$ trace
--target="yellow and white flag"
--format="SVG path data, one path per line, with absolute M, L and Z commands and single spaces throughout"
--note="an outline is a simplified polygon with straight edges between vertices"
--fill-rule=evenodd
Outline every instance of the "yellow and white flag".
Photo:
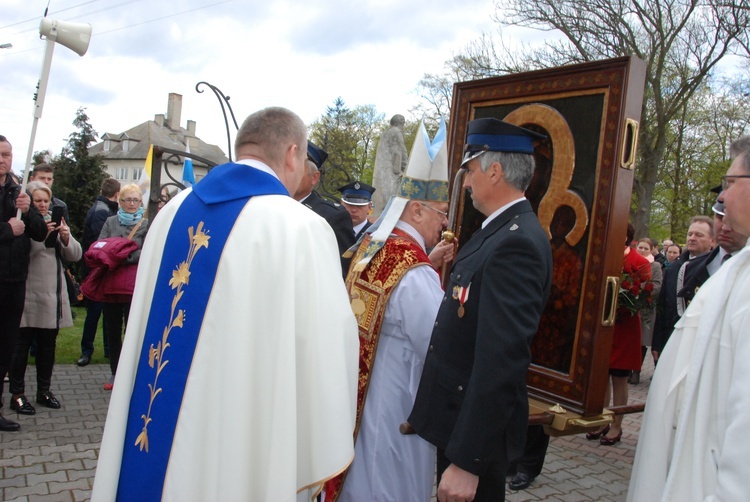
M 144 199 L 150 190 L 151 171 L 153 160 L 153 143 L 149 148 L 149 150 L 145 162 L 138 184 L 141 189 Z

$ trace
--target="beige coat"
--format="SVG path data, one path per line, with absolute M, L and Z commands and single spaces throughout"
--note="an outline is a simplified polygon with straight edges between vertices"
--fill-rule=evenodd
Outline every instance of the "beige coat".
M 56 257 L 55 248 L 46 248 L 44 242 L 31 241 L 29 271 L 26 283 L 26 294 L 24 311 L 20 326 L 50 329 L 69 327 L 73 325 L 63 266 L 60 260 Z M 81 245 L 71 235 L 67 246 L 63 246 L 58 237 L 61 255 L 65 260 L 73 262 L 80 260 L 82 253 Z

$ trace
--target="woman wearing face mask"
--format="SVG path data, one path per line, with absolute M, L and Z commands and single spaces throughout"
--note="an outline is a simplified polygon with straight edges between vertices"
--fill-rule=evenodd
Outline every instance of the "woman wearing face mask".
M 99 236 L 99 240 L 111 237 L 120 237 L 132 239 L 139 247 L 127 256 L 125 264 L 136 265 L 139 260 L 149 221 L 143 217 L 142 194 L 140 187 L 136 183 L 123 186 L 119 193 L 119 209 L 117 214 L 107 219 Z M 123 328 L 126 324 L 130 308 L 130 300 L 110 302 L 105 300 L 103 311 L 104 317 L 104 322 L 107 327 L 104 331 L 108 339 L 110 359 L 111 378 L 104 386 L 105 391 L 113 388 L 114 379 L 122 346 L 122 340 Z
M 41 181 L 33 181 L 28 184 L 27 190 L 35 207 L 47 222 L 48 238 L 42 242 L 31 241 L 29 269 L 26 285 L 25 305 L 18 339 L 9 371 L 10 389 L 12 396 L 10 408 L 20 414 L 33 415 L 36 411 L 25 395 L 25 376 L 31 342 L 35 339 L 37 344 L 36 361 L 36 403 L 55 410 L 62 406 L 50 389 L 56 349 L 56 340 L 59 329 L 73 325 L 62 260 L 74 262 L 81 258 L 82 248 L 72 235 L 66 221 L 62 218 L 59 223 L 52 221 L 50 210 L 52 195 L 50 188 Z

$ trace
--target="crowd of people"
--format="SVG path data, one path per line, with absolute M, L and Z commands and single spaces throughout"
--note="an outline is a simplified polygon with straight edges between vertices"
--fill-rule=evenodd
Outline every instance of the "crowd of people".
M 512 491 L 527 488 L 542 469 L 549 438 L 541 426 L 528 427 L 526 374 L 531 361 L 531 345 L 551 290 L 553 258 L 549 240 L 524 194 L 534 172 L 534 144 L 545 136 L 492 118 L 473 119 L 467 126 L 463 185 L 485 222 L 461 248 L 442 234 L 449 222 L 448 158 L 444 131 L 431 140 L 421 123 L 399 187 L 375 222 L 370 219 L 374 188 L 356 179 L 341 187 L 341 205 L 320 197 L 315 190 L 329 153 L 307 140 L 307 129 L 296 113 L 274 106 L 248 116 L 234 141 L 237 161 L 214 167 L 200 183 L 171 197 L 153 222 L 145 218 L 141 188 L 106 179 L 86 218 L 82 245 L 71 235 L 66 205 L 52 195 L 53 169 L 37 165 L 24 192 L 10 171 L 13 147 L 0 135 L 0 194 L 3 212 L 0 227 L 0 373 L 10 381 L 10 409 L 29 416 L 37 411 L 26 395 L 25 376 L 32 345 L 36 351 L 36 404 L 55 409 L 63 406 L 51 389 L 58 329 L 72 325 L 64 272 L 66 264 L 85 258 L 89 298 L 78 366 L 91 363 L 97 322 L 103 314 L 104 346 L 113 376 L 103 386 L 112 393 L 94 484 L 93 500 L 154 498 L 335 501 L 429 499 L 436 487 L 438 501 L 504 500 L 506 484 Z M 656 366 L 630 485 L 629 500 L 735 499 L 747 491 L 742 445 L 750 400 L 743 385 L 750 347 L 741 334 L 748 320 L 750 137 L 732 143 L 732 165 L 718 188 L 712 216 L 693 216 L 682 248 L 672 240 L 637 239 L 629 224 L 622 249 L 622 281 L 630 284 L 617 310 L 605 402 L 617 407 L 628 404 L 628 384 L 639 384 L 642 364 L 650 351 Z M 585 436 L 611 448 L 622 439 L 622 414 L 611 423 Z M 18 431 L 21 425 L 0 415 L 0 431 Z M 214 414 L 218 402 L 233 413 Z
M 57 410 L 63 405 L 51 389 L 57 338 L 60 329 L 73 326 L 73 318 L 68 290 L 68 265 L 79 262 L 88 248 L 105 249 L 109 237 L 122 237 L 135 227 L 139 231 L 130 237 L 137 249 L 131 250 L 123 257 L 119 272 L 125 269 L 125 264 L 136 264 L 147 229 L 147 221 L 142 219 L 141 189 L 136 185 L 129 185 L 120 190 L 120 183 L 110 177 L 103 182 L 101 192 L 86 217 L 83 235 L 83 247 L 71 233 L 67 204 L 53 195 L 54 167 L 45 163 L 37 164 L 30 173 L 25 188 L 12 172 L 12 145 L 6 136 L 0 136 L 0 195 L 2 199 L 2 219 L 0 223 L 0 275 L 3 311 L 0 335 L 0 376 L 8 381 L 10 393 L 9 408 L 19 415 L 36 415 L 36 408 L 26 394 L 26 373 L 30 355 L 34 356 L 36 371 L 35 404 Z M 113 378 L 117 365 L 124 324 L 127 320 L 127 300 L 132 293 L 132 285 L 125 295 L 107 297 L 112 303 L 90 300 L 81 341 L 82 355 L 77 364 L 84 366 L 89 363 L 94 350 L 93 343 L 102 309 L 109 311 L 104 314 L 105 352 L 110 346 L 114 349 L 109 355 Z M 20 423 L 0 415 L 0 430 L 10 432 L 20 430 Z M 115 284 L 122 285 L 123 277 L 115 272 L 118 267 L 111 264 L 100 275 L 111 275 Z M 3 380 L 0 384 L 0 407 L 4 384 Z M 109 380 L 103 388 L 111 389 L 113 384 Z M 90 270 L 84 266 L 84 274 Z

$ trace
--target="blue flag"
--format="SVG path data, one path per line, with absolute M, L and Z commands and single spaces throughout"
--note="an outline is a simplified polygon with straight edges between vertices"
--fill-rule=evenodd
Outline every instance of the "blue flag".
M 186 188 L 191 187 L 195 185 L 195 179 L 192 161 L 192 159 L 185 157 L 184 161 L 183 170 L 182 182 Z M 189 143 L 186 147 L 186 153 L 190 153 Z

